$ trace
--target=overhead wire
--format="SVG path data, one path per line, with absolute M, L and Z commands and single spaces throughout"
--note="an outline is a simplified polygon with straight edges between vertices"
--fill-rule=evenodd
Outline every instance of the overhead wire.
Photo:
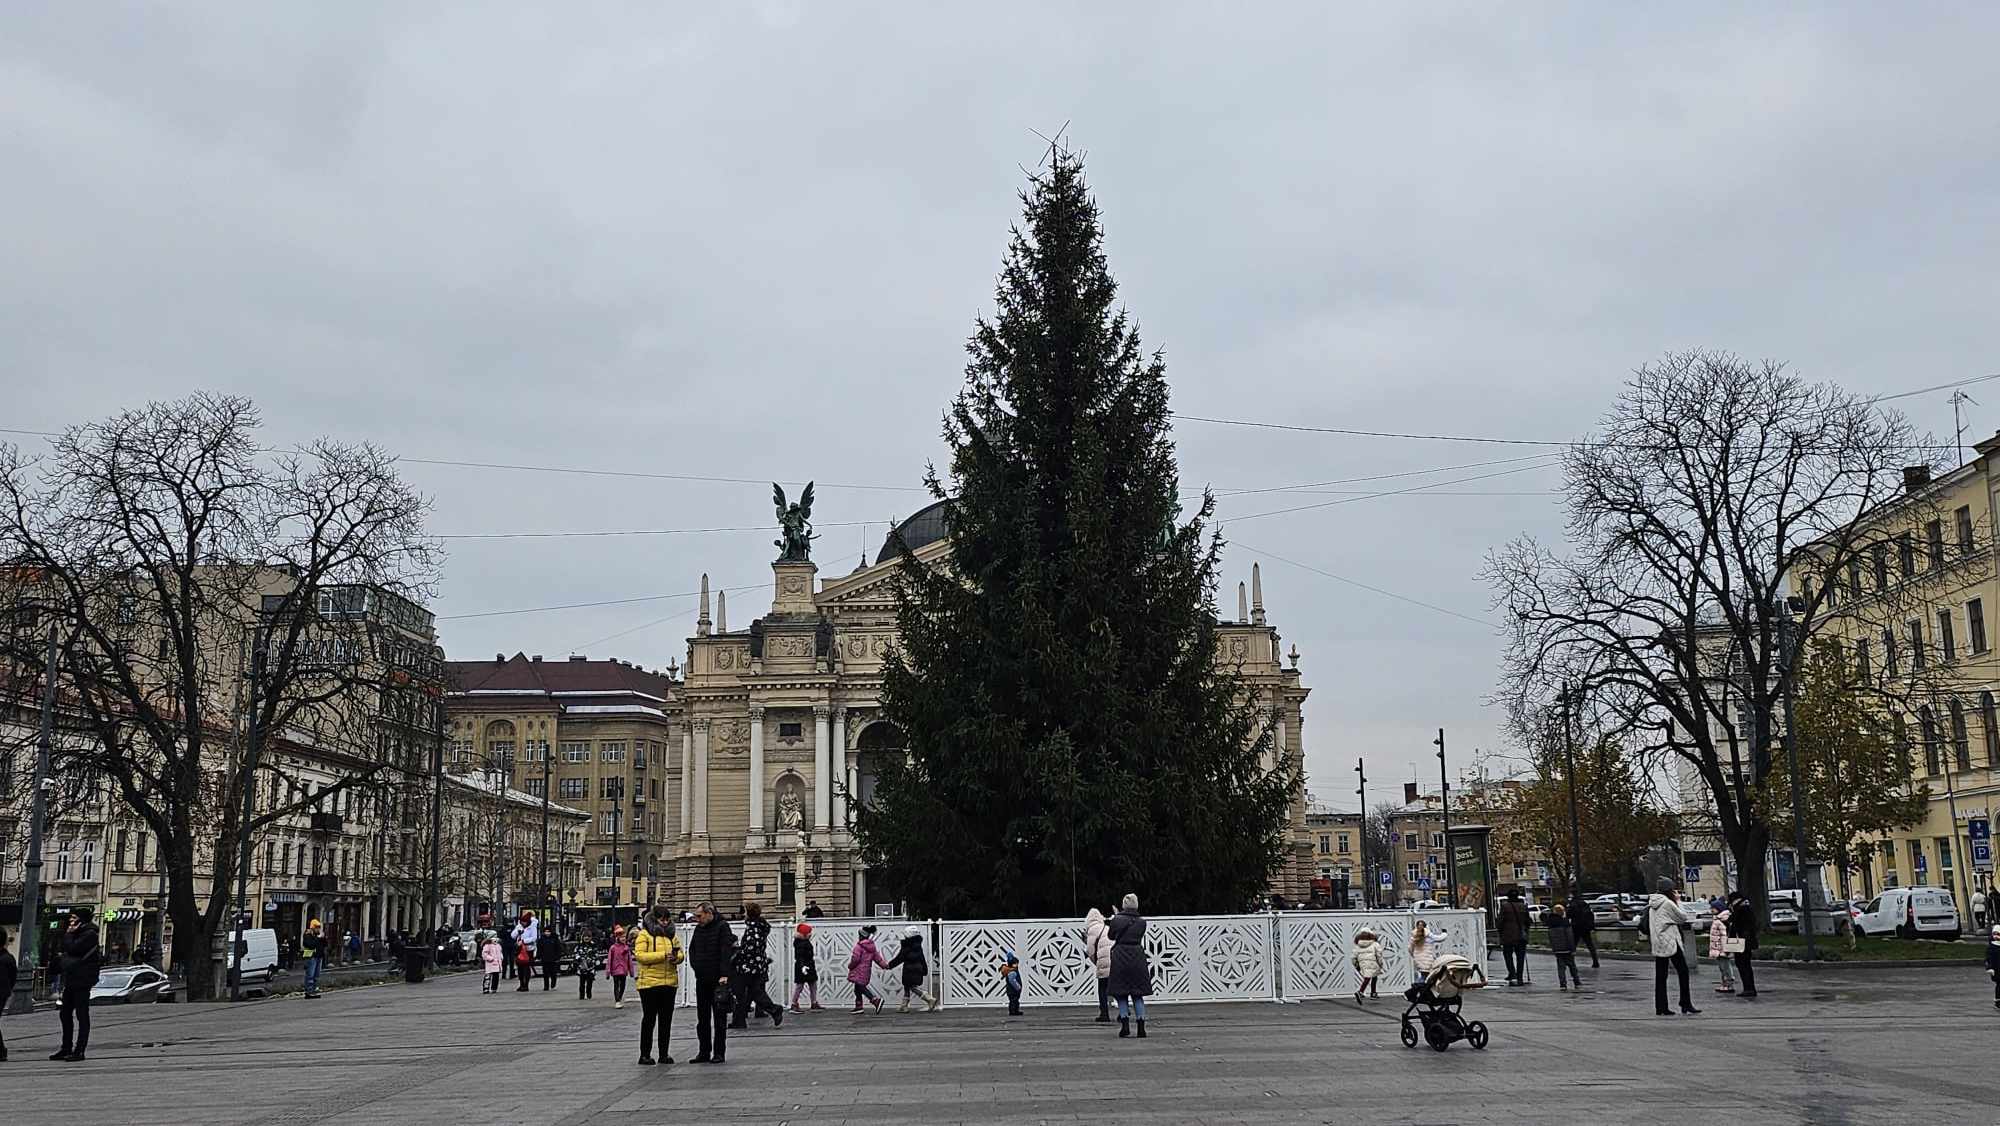
M 1494 628 L 1493 622 L 1356 580 L 1313 565 L 1285 557 L 1238 540 L 1229 540 L 1230 544 L 1260 556 L 1392 599 L 1485 627 Z

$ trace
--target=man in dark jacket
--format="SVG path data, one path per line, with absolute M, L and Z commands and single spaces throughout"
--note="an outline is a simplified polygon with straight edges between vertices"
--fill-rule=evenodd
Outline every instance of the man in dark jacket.
M 710 903 L 704 902 L 697 907 L 695 926 L 687 945 L 688 966 L 695 977 L 696 989 L 698 1052 L 694 1063 L 725 1063 L 728 1013 L 720 1010 L 723 988 L 729 984 L 729 967 L 734 954 L 735 940 L 728 923 L 720 917 Z
M 12 993 L 17 982 L 18 970 L 16 960 L 8 948 L 9 936 L 4 927 L 0 927 L 0 1013 L 11 1003 Z M 0 1038 L 0 1062 L 7 1061 L 7 1052 L 3 1038 Z
M 88 908 L 71 908 L 60 948 L 59 964 L 62 982 L 59 1016 L 62 1032 L 62 1047 L 49 1058 L 58 1061 L 81 1061 L 85 1060 L 90 1028 L 89 994 L 98 980 L 101 961 L 98 932 Z
M 1728 905 L 1731 916 L 1725 924 L 1727 938 L 1741 942 L 1742 948 L 1732 955 L 1741 984 L 1738 998 L 1755 999 L 1757 994 L 1751 957 L 1758 948 L 1759 921 L 1753 905 L 1747 894 L 1739 890 L 1731 894 Z
M 1572 897 L 1570 916 L 1578 945 L 1590 949 L 1592 968 L 1601 968 L 1597 949 L 1594 939 L 1595 922 L 1593 909 L 1580 893 Z
M 553 990 L 559 977 L 560 963 L 566 945 L 553 929 L 544 932 L 536 946 L 536 952 L 540 959 L 543 973 L 544 991 Z
M 1525 962 L 1530 919 L 1517 887 L 1509 889 L 1504 900 L 1498 906 L 1496 925 L 1506 967 L 1506 983 L 1511 986 L 1524 985 Z

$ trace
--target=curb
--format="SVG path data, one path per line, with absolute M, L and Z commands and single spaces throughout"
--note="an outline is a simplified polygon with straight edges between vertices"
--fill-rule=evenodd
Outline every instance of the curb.
M 1814 970 L 1831 969 L 1859 969 L 1864 970 L 1887 969 L 1934 968 L 1962 969 L 1968 967 L 1983 967 L 1983 958 L 1952 959 L 1858 960 L 1846 961 L 1835 959 L 1808 961 L 1802 958 L 1767 958 L 1757 957 L 1752 960 L 1758 967 L 1777 966 Z M 1654 959 L 1649 955 L 1605 950 L 1599 954 L 1600 959 L 1650 964 Z M 1545 948 L 1530 947 L 1530 953 L 1553 955 Z M 1709 962 L 1714 960 L 1704 957 L 1700 962 Z

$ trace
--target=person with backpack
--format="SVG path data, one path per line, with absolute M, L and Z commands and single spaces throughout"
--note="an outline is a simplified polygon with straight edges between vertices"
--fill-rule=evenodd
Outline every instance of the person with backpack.
M 679 982 L 679 965 L 686 957 L 667 907 L 656 906 L 632 938 L 631 955 L 637 971 L 635 983 L 642 1010 L 639 1065 L 654 1065 L 655 1027 L 657 1027 L 658 1061 L 671 1065 L 674 1061 L 668 1051 L 676 993 Z

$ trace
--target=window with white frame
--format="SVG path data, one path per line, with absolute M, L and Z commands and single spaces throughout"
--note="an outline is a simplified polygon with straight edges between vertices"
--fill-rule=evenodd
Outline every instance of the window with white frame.
M 561 778 L 559 782 L 559 792 L 561 797 L 565 799 L 582 799 L 587 796 L 589 779 L 585 778 Z
M 611 764 L 623 763 L 625 759 L 626 745 L 623 741 L 617 742 L 606 742 L 600 743 L 600 755 L 602 763 Z
M 574 764 L 590 762 L 591 757 L 591 744 L 586 741 L 565 741 L 561 745 L 563 761 Z
M 1407 881 L 1413 883 L 1420 879 L 1420 868 L 1417 862 L 1412 862 L 1406 865 L 1406 877 Z

